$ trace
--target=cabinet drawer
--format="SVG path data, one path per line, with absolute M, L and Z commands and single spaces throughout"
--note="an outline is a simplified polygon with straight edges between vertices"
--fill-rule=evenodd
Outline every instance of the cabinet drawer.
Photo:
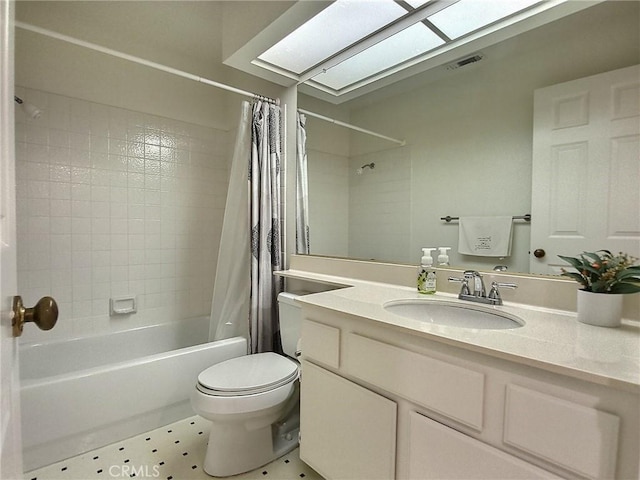
M 619 417 L 599 410 L 516 385 L 510 384 L 506 388 L 504 442 L 547 461 L 589 478 L 614 478 L 619 426 Z
M 347 345 L 343 360 L 346 371 L 356 377 L 439 413 L 478 430 L 483 427 L 484 374 L 390 345 L 349 332 L 346 339 Z
M 339 368 L 340 364 L 340 329 L 313 321 L 308 319 L 304 319 L 302 325 L 302 334 L 301 332 L 302 343 L 301 348 L 303 356 L 331 367 Z
M 409 479 L 466 479 L 507 480 L 554 479 L 559 478 L 550 473 L 450 428 L 436 422 L 415 412 L 410 412 L 409 471 Z

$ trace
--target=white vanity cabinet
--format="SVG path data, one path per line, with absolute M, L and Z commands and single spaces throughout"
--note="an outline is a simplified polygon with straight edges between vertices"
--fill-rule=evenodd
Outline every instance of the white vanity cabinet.
M 311 305 L 304 305 L 302 335 L 301 426 L 300 458 L 328 479 L 490 479 L 577 478 L 609 479 L 640 478 L 638 426 L 640 422 L 638 392 L 621 390 L 558 374 L 535 365 L 527 365 L 431 339 L 420 333 Z
M 560 478 L 498 449 L 472 438 L 416 412 L 411 411 L 409 415 L 409 440 L 408 479 L 449 479 L 453 480 L 468 479 L 519 479 L 526 480 Z
M 304 362 L 303 367 L 305 387 L 301 392 L 301 415 L 305 424 L 304 443 L 304 460 L 327 479 L 390 479 L 395 477 L 396 424 L 397 412 L 397 404 L 392 401 L 309 362 Z

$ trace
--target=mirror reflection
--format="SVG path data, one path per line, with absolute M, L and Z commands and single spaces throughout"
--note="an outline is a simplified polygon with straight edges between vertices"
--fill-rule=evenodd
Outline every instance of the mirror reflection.
M 607 1 L 482 50 L 482 60 L 453 70 L 439 67 L 338 106 L 332 106 L 301 94 L 298 105 L 404 141 L 405 147 L 311 118 L 306 121 L 309 191 L 310 254 L 414 264 L 419 263 L 422 247 L 450 247 L 450 265 L 487 270 L 503 264 L 512 272 L 529 272 L 530 256 L 540 246 L 531 244 L 530 237 L 536 221 L 514 220 L 512 227 L 512 247 L 509 255 L 502 257 L 481 257 L 459 253 L 459 223 L 440 220 L 447 216 L 520 216 L 531 213 L 532 176 L 533 114 L 534 90 L 640 63 L 639 2 Z

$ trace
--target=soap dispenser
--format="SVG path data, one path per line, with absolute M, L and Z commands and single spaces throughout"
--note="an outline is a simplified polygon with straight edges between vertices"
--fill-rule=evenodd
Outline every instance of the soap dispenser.
M 451 248 L 452 247 L 438 247 L 439 249 L 438 264 L 439 267 L 447 267 L 451 264 L 449 264 L 449 259 L 448 252 Z
M 432 294 L 436 292 L 436 272 L 433 265 L 432 251 L 437 249 L 435 248 L 422 248 L 423 255 L 421 259 L 421 263 L 418 268 L 417 287 L 418 292 L 424 294 Z

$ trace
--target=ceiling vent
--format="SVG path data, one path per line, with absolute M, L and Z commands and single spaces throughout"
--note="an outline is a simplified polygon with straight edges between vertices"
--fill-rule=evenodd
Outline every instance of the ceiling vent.
M 449 70 L 454 70 L 464 66 L 476 63 L 480 61 L 484 58 L 484 54 L 480 53 L 477 53 L 465 58 L 457 60 L 454 62 L 447 65 L 446 68 Z

